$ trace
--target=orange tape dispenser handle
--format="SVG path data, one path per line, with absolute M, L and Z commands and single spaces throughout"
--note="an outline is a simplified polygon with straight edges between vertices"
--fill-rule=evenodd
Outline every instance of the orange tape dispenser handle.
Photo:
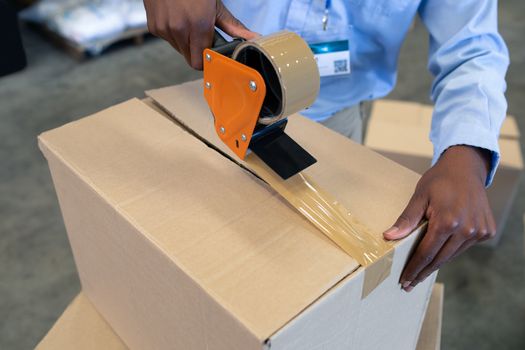
M 204 72 L 204 96 L 215 119 L 214 124 L 216 132 L 220 139 L 241 159 L 245 158 L 266 94 L 266 86 L 263 78 L 259 72 L 228 57 L 239 42 L 227 42 L 216 32 L 215 38 L 216 48 L 203 50 Z

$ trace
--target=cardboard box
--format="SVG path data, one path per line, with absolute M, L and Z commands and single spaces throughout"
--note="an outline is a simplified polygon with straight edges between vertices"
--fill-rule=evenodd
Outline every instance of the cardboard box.
M 40 135 L 39 144 L 49 164 L 84 293 L 125 343 L 132 349 L 223 349 L 227 350 L 276 349 L 347 349 L 349 345 L 361 348 L 414 350 L 435 275 L 409 293 L 402 292 L 398 283 L 402 269 L 422 230 L 394 244 L 393 260 L 389 276 L 363 299 L 363 290 L 370 272 L 337 247 L 263 182 L 169 118 L 139 100 L 134 99 Z M 287 131 L 320 161 L 306 171 L 324 189 L 332 194 L 378 237 L 394 222 L 412 194 L 419 175 L 303 117 L 292 116 Z M 157 91 L 155 101 L 168 101 L 176 106 L 178 116 L 202 121 L 211 127 L 211 116 L 202 96 L 202 80 Z
M 92 350 L 96 349 L 113 350 L 124 350 L 129 349 L 103 318 L 84 294 L 80 293 L 70 304 L 47 334 L 36 347 L 37 350 Z M 440 350 L 443 297 L 443 285 L 437 283 L 433 289 L 417 345 L 416 350 Z
M 430 300 L 424 320 L 422 327 L 417 346 L 417 350 L 439 350 L 441 347 L 441 337 L 443 313 L 444 293 L 444 285 L 437 282 L 434 286 Z
M 387 157 L 421 174 L 425 172 L 430 166 L 433 153 L 433 146 L 429 139 L 433 108 L 429 106 L 408 102 L 381 100 L 375 102 L 372 111 L 365 141 L 365 145 Z M 483 244 L 496 246 L 501 238 L 502 233 L 515 197 L 523 168 L 523 162 L 520 145 L 520 133 L 514 117 L 508 116 L 504 122 L 501 130 L 499 142 L 501 154 L 501 162 L 492 185 L 488 190 L 488 197 L 497 225 L 497 234 L 495 238 Z

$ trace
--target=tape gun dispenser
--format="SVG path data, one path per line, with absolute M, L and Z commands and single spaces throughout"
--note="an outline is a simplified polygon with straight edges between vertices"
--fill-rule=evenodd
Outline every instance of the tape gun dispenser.
M 204 73 L 204 96 L 214 117 L 215 129 L 219 138 L 243 161 L 251 150 L 276 173 L 285 180 L 315 163 L 317 160 L 285 133 L 287 117 L 308 107 L 314 102 L 319 92 L 320 80 L 318 68 L 314 56 L 306 42 L 295 33 L 284 31 L 247 41 L 240 39 L 226 41 L 216 30 L 213 48 L 203 51 Z

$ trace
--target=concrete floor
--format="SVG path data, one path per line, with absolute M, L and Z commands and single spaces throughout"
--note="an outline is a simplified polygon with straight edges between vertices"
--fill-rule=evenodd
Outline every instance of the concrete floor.
M 30 65 L 25 71 L 0 80 L 0 274 L 0 349 L 27 349 L 33 347 L 51 326 L 79 289 L 79 282 L 47 166 L 37 147 L 36 136 L 42 132 L 132 97 L 142 97 L 144 90 L 178 83 L 199 77 L 199 73 L 190 71 L 179 56 L 160 40 L 149 40 L 142 47 L 125 46 L 109 52 L 102 57 L 83 63 L 77 63 L 30 31 L 23 30 Z M 522 218 L 525 208 L 525 190 L 522 185 L 498 250 L 476 247 L 442 269 L 438 279 L 446 284 L 443 333 L 443 349 L 525 349 L 525 263 Z M 525 33 L 525 2 L 521 0 L 501 1 L 501 30 L 509 45 L 513 62 L 508 78 L 509 112 L 521 118 L 525 109 L 525 49 L 522 44 Z M 405 44 L 401 57 L 399 83 L 390 98 L 427 102 L 431 78 L 426 71 L 426 34 L 423 27 L 418 25 Z M 518 118 L 521 130 L 525 133 L 525 120 Z

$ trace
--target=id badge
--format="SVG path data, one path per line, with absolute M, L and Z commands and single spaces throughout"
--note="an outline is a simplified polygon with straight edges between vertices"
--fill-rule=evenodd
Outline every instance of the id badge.
M 351 59 L 350 48 L 351 26 L 343 29 L 331 29 L 306 32 L 300 34 L 309 45 L 314 55 L 318 65 L 320 76 L 322 77 L 346 75 L 351 73 Z

